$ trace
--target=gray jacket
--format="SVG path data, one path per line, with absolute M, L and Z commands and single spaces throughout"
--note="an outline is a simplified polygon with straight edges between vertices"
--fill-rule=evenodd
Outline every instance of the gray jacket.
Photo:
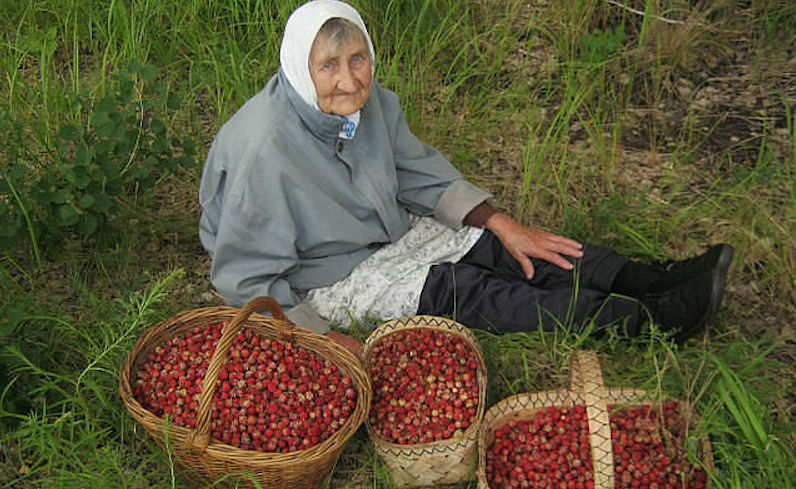
M 320 112 L 306 104 L 289 84 L 280 70 L 257 95 L 248 100 L 218 132 L 204 166 L 199 198 L 202 210 L 199 226 L 200 240 L 212 259 L 211 282 L 229 304 L 239 305 L 257 296 L 271 296 L 287 309 L 299 305 L 306 290 L 331 284 L 339 280 L 382 245 L 398 240 L 408 229 L 408 213 L 433 217 L 457 230 L 468 212 L 491 195 L 464 180 L 459 172 L 435 149 L 420 142 L 410 131 L 396 95 L 374 81 L 353 140 L 340 139 L 341 118 Z M 301 306 L 287 315 L 294 320 Z

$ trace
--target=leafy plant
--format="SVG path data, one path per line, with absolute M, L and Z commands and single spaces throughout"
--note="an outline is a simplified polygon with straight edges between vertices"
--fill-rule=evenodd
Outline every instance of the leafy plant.
M 585 35 L 581 39 L 582 48 L 579 57 L 581 61 L 592 64 L 598 64 L 607 62 L 616 55 L 620 48 L 628 37 L 624 30 L 623 26 L 619 25 L 613 29 L 609 28 L 604 31 L 597 29 L 593 32 Z
M 181 102 L 176 95 L 165 91 L 165 86 L 156 82 L 158 71 L 154 66 L 134 64 L 128 68 L 117 72 L 112 90 L 96 102 L 79 99 L 76 104 L 87 108 L 81 115 L 84 122 L 62 125 L 57 134 L 58 143 L 51 161 L 37 161 L 35 155 L 25 149 L 23 124 L 4 114 L 0 119 L 0 129 L 7 129 L 6 143 L 8 163 L 0 168 L 0 214 L 10 225 L 0 233 L 0 246 L 13 247 L 22 245 L 27 235 L 36 250 L 39 242 L 57 242 L 69 234 L 82 238 L 102 238 L 113 234 L 112 220 L 120 210 L 119 201 L 134 195 L 145 194 L 162 176 L 195 164 L 195 149 L 192 141 L 170 137 L 165 123 L 154 115 L 158 106 L 165 106 L 167 111 L 177 111 Z

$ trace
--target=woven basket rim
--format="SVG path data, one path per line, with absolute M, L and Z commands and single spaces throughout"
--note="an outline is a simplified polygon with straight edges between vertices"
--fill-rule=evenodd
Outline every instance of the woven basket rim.
M 428 315 L 410 315 L 388 321 L 383 323 L 373 330 L 367 338 L 365 342 L 363 353 L 363 362 L 367 367 L 367 361 L 370 351 L 375 343 L 383 337 L 403 329 L 420 329 L 424 328 L 435 329 L 442 329 L 460 335 L 473 344 L 478 345 L 478 340 L 469 328 L 462 324 L 454 320 L 438 316 Z
M 350 378 L 357 391 L 357 407 L 342 426 L 329 438 L 309 448 L 286 453 L 248 450 L 224 443 L 211 437 L 202 452 L 210 457 L 224 459 L 245 460 L 245 464 L 275 467 L 296 465 L 307 460 L 321 459 L 331 451 L 339 451 L 346 442 L 357 430 L 369 413 L 371 394 L 370 380 L 359 359 L 343 347 L 325 336 L 294 325 L 288 321 L 254 312 L 244 322 L 243 329 L 254 329 L 256 333 L 269 339 L 280 339 L 278 335 L 270 336 L 269 331 L 274 328 L 293 325 L 291 336 L 295 343 L 330 361 Z M 150 342 L 161 334 L 166 338 L 171 338 L 197 326 L 194 322 L 210 322 L 231 321 L 241 309 L 230 306 L 212 306 L 185 310 L 148 328 L 139 337 L 134 348 L 128 354 L 120 372 L 120 394 L 128 411 L 153 437 L 157 438 L 150 428 L 167 436 L 173 441 L 184 444 L 194 430 L 171 423 L 167 423 L 142 406 L 132 393 L 132 383 L 143 356 L 158 345 Z M 310 346 L 321 342 L 332 350 L 328 353 L 317 351 Z M 349 356 L 350 366 L 341 360 L 340 356 Z

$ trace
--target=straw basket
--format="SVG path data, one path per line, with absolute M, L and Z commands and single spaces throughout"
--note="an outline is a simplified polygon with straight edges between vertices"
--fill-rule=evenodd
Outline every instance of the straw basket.
M 479 489 L 490 489 L 486 477 L 486 452 L 494 440 L 494 433 L 509 422 L 532 419 L 537 411 L 550 407 L 572 407 L 578 405 L 585 406 L 587 416 L 594 476 L 594 489 L 614 489 L 614 467 L 609 410 L 608 406 L 627 406 L 654 405 L 648 393 L 642 390 L 629 388 L 609 388 L 604 386 L 600 366 L 595 352 L 580 350 L 573 354 L 569 389 L 552 390 L 533 393 L 522 393 L 505 398 L 491 407 L 484 416 L 479 433 L 479 446 L 478 485 Z M 698 455 L 707 467 L 712 468 L 713 462 L 709 440 L 705 438 L 699 441 Z M 681 402 L 681 409 L 685 407 Z
M 401 330 L 412 329 L 432 329 L 443 330 L 463 338 L 473 349 L 478 363 L 477 378 L 479 394 L 475 420 L 464 432 L 449 439 L 426 443 L 407 445 L 393 443 L 380 439 L 367 420 L 366 425 L 377 452 L 385 463 L 390 473 L 394 484 L 398 487 L 417 487 L 456 483 L 473 477 L 473 471 L 477 456 L 476 448 L 479 425 L 484 413 L 487 379 L 486 368 L 482 353 L 475 337 L 469 329 L 457 322 L 440 317 L 419 315 L 401 318 L 385 323 L 375 330 L 367 339 L 364 350 L 365 365 L 369 365 L 370 355 L 375 344 L 379 339 Z
M 122 367 L 120 377 L 120 393 L 129 412 L 164 449 L 170 450 L 182 475 L 192 483 L 203 485 L 223 478 L 231 484 L 236 482 L 238 487 L 254 487 L 254 480 L 266 488 L 307 489 L 320 487 L 328 476 L 345 443 L 356 431 L 367 416 L 371 397 L 370 381 L 359 359 L 343 347 L 324 336 L 296 326 L 288 320 L 277 302 L 267 297 L 258 297 L 239 309 L 221 306 L 186 311 L 149 329 L 138 341 Z M 328 439 L 307 449 L 289 453 L 268 453 L 241 449 L 210 438 L 212 401 L 219 372 L 226 360 L 226 354 L 238 332 L 245 327 L 265 338 L 291 342 L 330 361 L 351 379 L 357 393 L 357 405 L 344 425 Z M 140 366 L 155 347 L 198 326 L 222 322 L 228 321 L 209 364 L 199 397 L 196 427 L 192 429 L 166 423 L 141 406 L 134 396 L 132 383 Z M 254 311 L 268 309 L 273 317 L 267 317 Z

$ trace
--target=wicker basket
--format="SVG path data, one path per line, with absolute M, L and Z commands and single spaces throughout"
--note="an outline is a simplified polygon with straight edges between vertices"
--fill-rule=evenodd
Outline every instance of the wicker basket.
M 373 347 L 378 340 L 394 332 L 407 329 L 439 329 L 460 336 L 472 347 L 478 362 L 477 377 L 479 396 L 475 421 L 462 433 L 449 439 L 428 443 L 405 445 L 388 442 L 380 438 L 366 419 L 366 425 L 377 452 L 385 463 L 396 487 L 418 487 L 457 483 L 474 477 L 474 470 L 477 457 L 476 447 L 480 422 L 484 414 L 487 379 L 486 366 L 479 346 L 475 337 L 469 329 L 457 322 L 440 317 L 419 315 L 397 319 L 383 324 L 372 333 L 366 341 L 364 350 L 365 366 L 369 365 L 369 360 Z
M 609 388 L 604 385 L 600 366 L 595 351 L 580 351 L 574 352 L 570 376 L 570 387 L 566 389 L 517 394 L 503 399 L 491 407 L 484 416 L 479 433 L 479 446 L 478 485 L 479 489 L 489 489 L 486 477 L 486 452 L 494 440 L 494 433 L 511 421 L 532 419 L 536 412 L 548 407 L 570 407 L 578 405 L 585 406 L 587 416 L 594 476 L 594 489 L 614 489 L 614 468 L 609 411 L 609 406 L 652 405 L 652 398 L 643 390 L 628 388 Z M 699 455 L 704 465 L 712 469 L 713 461 L 709 440 L 706 437 L 699 442 Z
M 170 450 L 181 474 L 189 481 L 200 486 L 222 479 L 236 487 L 255 487 L 254 480 L 262 487 L 291 489 L 314 488 L 320 487 L 328 476 L 344 445 L 365 419 L 369 410 L 371 395 L 370 381 L 359 359 L 342 346 L 324 336 L 296 326 L 288 320 L 277 302 L 267 297 L 258 297 L 239 309 L 221 306 L 186 311 L 149 329 L 138 341 L 122 367 L 120 377 L 120 393 L 129 412 L 165 450 Z M 219 372 L 226 360 L 226 352 L 243 326 L 266 338 L 292 342 L 329 360 L 351 379 L 357 393 L 357 405 L 344 425 L 328 439 L 307 449 L 289 453 L 268 453 L 241 449 L 210 438 L 212 401 Z M 150 351 L 174 337 L 185 333 L 196 327 L 228 321 L 209 364 L 199 399 L 196 428 L 192 429 L 166 423 L 141 406 L 133 394 L 132 383 L 139 368 Z M 265 309 L 273 313 L 271 318 L 254 312 Z

